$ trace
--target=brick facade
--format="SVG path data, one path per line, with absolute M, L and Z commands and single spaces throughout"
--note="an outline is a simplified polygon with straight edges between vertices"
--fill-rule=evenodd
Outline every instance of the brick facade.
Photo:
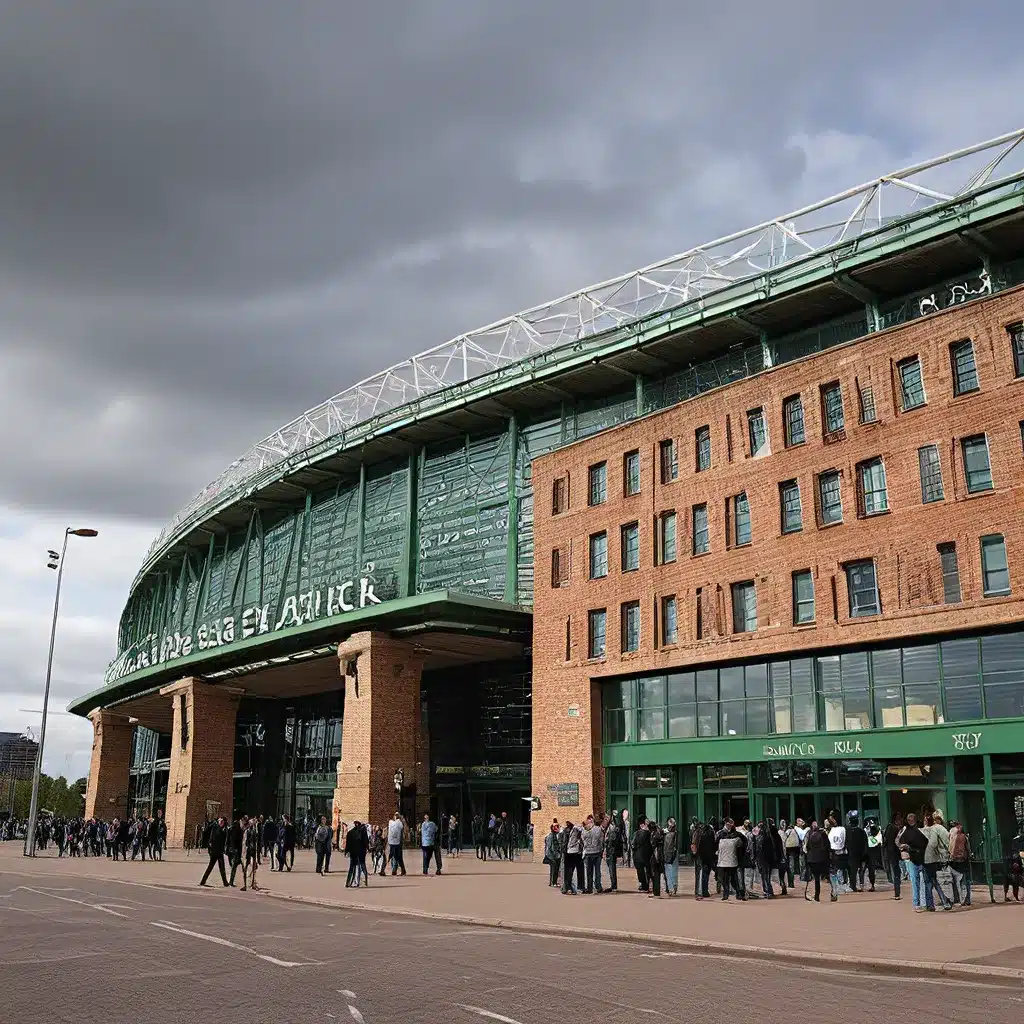
M 393 814 L 397 804 L 394 777 L 396 769 L 402 768 L 407 785 L 417 782 L 430 763 L 426 749 L 420 749 L 420 685 L 424 654 L 412 645 L 380 633 L 357 633 L 338 646 L 340 669 L 346 680 L 341 760 L 338 765 L 338 784 L 335 791 L 334 812 L 337 820 L 383 823 Z M 354 661 L 355 672 L 347 671 Z
M 1017 289 L 959 307 L 776 368 L 541 457 L 534 462 L 535 530 L 533 791 L 542 797 L 556 782 L 579 781 L 581 814 L 602 806 L 599 679 L 605 677 L 1005 623 L 1024 618 L 1024 451 L 1024 379 L 1015 376 L 1008 326 L 1024 317 L 1024 291 Z M 851 618 L 844 564 L 874 558 L 882 614 Z M 990 533 L 1004 535 L 1011 582 L 1010 596 L 983 598 L 979 538 Z M 987 434 L 993 488 L 978 494 L 967 493 L 962 440 L 981 433 Z M 888 511 L 866 516 L 858 499 L 858 464 L 880 457 L 884 461 Z M 980 388 L 954 398 L 951 344 L 971 339 Z M 757 604 L 757 629 L 734 633 L 730 586 L 753 580 Z M 941 462 L 944 499 L 923 504 L 918 449 L 935 444 Z M 793 625 L 792 572 L 809 569 L 814 579 L 815 622 Z M 822 525 L 817 474 L 839 471 L 843 511 L 842 524 Z M 898 363 L 914 355 L 920 358 L 926 402 L 905 411 Z M 938 544 L 956 544 L 962 601 L 945 605 Z M 836 380 L 842 388 L 844 428 L 825 439 L 821 388 Z M 789 534 L 781 530 L 780 483 L 799 482 L 803 528 Z M 734 512 L 730 499 L 743 491 L 749 500 L 752 542 L 738 547 L 726 531 Z M 640 602 L 640 642 L 636 652 L 621 653 L 620 608 L 628 600 Z M 801 397 L 806 442 L 786 448 L 783 417 L 785 399 L 797 395 Z M 640 526 L 640 568 L 626 572 L 620 566 L 620 528 L 634 521 Z M 606 657 L 588 658 L 588 611 L 607 609 Z M 676 559 L 662 565 L 655 546 L 660 516 L 676 512 Z M 607 530 L 608 576 L 589 580 L 589 537 Z M 707 504 L 711 552 L 692 555 L 692 508 Z M 768 453 L 751 455 L 747 412 L 762 408 L 768 432 Z M 607 501 L 588 506 L 588 469 L 607 462 Z M 663 643 L 662 598 L 676 597 L 678 636 L 675 644 Z M 640 493 L 625 496 L 624 455 L 635 450 L 640 454 Z M 675 445 L 679 476 L 668 483 L 661 480 L 659 446 L 670 439 Z M 695 431 L 711 427 L 711 468 L 696 472 Z M 862 395 L 873 397 L 877 421 L 861 422 Z M 568 495 L 568 509 L 554 515 L 555 480 Z M 546 804 L 537 821 L 551 820 Z M 702 634 L 697 636 L 699 590 Z
M 127 806 L 130 760 L 134 730 L 127 717 L 104 710 L 96 710 L 89 715 L 93 725 L 94 734 L 86 795 L 85 814 L 86 819 L 96 817 L 107 820 L 115 815 L 122 816 Z
M 195 679 L 187 678 L 162 689 L 160 693 L 173 702 L 173 721 L 170 766 L 165 814 L 168 848 L 180 848 L 187 842 L 195 842 L 197 826 L 201 826 L 210 810 L 212 816 L 223 814 L 230 819 L 233 811 L 235 724 L 240 691 L 226 687 L 212 686 Z

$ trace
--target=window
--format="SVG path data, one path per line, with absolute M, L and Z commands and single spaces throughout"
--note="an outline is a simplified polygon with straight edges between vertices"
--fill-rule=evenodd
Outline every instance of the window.
M 962 449 L 964 465 L 964 471 L 968 492 L 977 493 L 992 490 L 993 485 L 986 434 L 981 434 L 962 439 Z
M 867 559 L 848 563 L 845 567 L 847 579 L 850 615 L 852 618 L 880 614 L 880 602 L 876 578 L 874 559 Z
M 784 400 L 783 407 L 784 433 L 785 446 L 790 447 L 805 443 L 805 434 L 803 410 L 801 396 L 795 395 Z
M 703 588 L 697 587 L 695 593 L 695 631 L 696 639 L 700 640 L 704 638 L 703 618 Z
M 748 429 L 748 438 L 751 457 L 769 453 L 768 437 L 763 408 L 747 411 Z
M 860 422 L 864 424 L 876 423 L 877 415 L 872 386 L 867 383 L 862 383 L 858 381 L 857 385 L 860 409 Z
M 922 446 L 918 451 L 922 500 L 925 504 L 944 500 L 944 491 L 940 456 L 936 444 Z
M 662 564 L 675 562 L 677 557 L 676 528 L 676 512 L 668 511 L 661 514 L 659 521 L 659 535 L 660 559 Z
M 706 425 L 698 428 L 695 433 L 696 455 L 696 472 L 701 472 L 709 469 L 711 465 L 712 454 L 711 443 L 710 427 Z
M 589 467 L 589 494 L 588 503 L 592 506 L 603 504 L 607 499 L 607 464 L 603 462 Z
M 180 734 L 180 745 L 182 751 L 187 751 L 190 737 L 190 726 L 188 713 L 187 694 L 179 694 Z
M 668 483 L 678 478 L 678 462 L 676 448 L 674 440 L 669 439 L 661 441 L 659 447 L 660 477 L 663 484 Z
M 639 651 L 640 639 L 640 605 L 638 601 L 631 601 L 621 605 L 621 649 L 623 653 Z
M 551 563 L 551 584 L 553 588 L 559 588 L 567 584 L 569 579 L 569 562 L 567 550 L 563 548 L 556 548 L 552 550 Z
M 623 572 L 632 571 L 639 569 L 640 552 L 639 554 L 640 543 L 638 522 L 622 525 L 620 532 L 621 556 L 621 567 Z
M 790 480 L 780 484 L 781 529 L 784 534 L 799 532 L 802 530 L 802 512 L 799 486 L 797 480 Z
M 567 617 L 565 621 L 565 639 L 564 660 L 568 662 L 571 660 L 572 639 L 571 624 L 571 617 Z
M 884 463 L 880 457 L 858 464 L 859 497 L 862 514 L 868 516 L 878 514 L 888 510 L 886 479 Z
M 815 598 L 813 577 L 810 570 L 802 570 L 792 573 L 792 580 L 793 622 L 796 626 L 815 622 Z
M 952 542 L 937 544 L 942 573 L 943 585 L 943 599 L 945 604 L 952 604 L 959 603 L 961 599 L 961 592 L 956 545 Z
M 640 456 L 639 451 L 633 451 L 625 454 L 623 460 L 624 495 L 631 496 L 640 493 Z
M 841 386 L 838 381 L 822 386 L 821 392 L 823 415 L 826 437 L 831 438 L 843 431 L 845 423 Z
M 953 343 L 950 347 L 950 353 L 953 381 L 953 391 L 955 397 L 979 390 L 979 380 L 972 341 L 968 339 Z
M 734 537 L 734 545 L 739 546 L 750 544 L 752 539 L 752 532 L 749 502 L 745 491 L 733 497 Z
M 588 611 L 588 658 L 604 658 L 606 651 L 606 609 Z
M 1004 536 L 1000 534 L 982 536 L 980 540 L 982 576 L 983 580 L 983 593 L 985 597 L 1002 596 L 1010 593 L 1010 584 Z
M 926 402 L 920 359 L 917 355 L 898 363 L 897 368 L 900 378 L 902 407 L 905 412 L 921 406 Z
M 692 512 L 693 534 L 693 554 L 698 555 L 710 552 L 710 543 L 708 513 L 707 504 L 693 505 Z
M 838 471 L 832 470 L 820 474 L 818 478 L 819 499 L 821 510 L 821 520 L 823 525 L 842 523 L 843 519 L 840 482 L 840 475 Z
M 566 511 L 568 507 L 568 475 L 554 479 L 553 483 L 552 492 L 552 514 L 557 515 Z
M 591 535 L 589 539 L 589 574 L 591 579 L 596 579 L 606 577 L 608 573 L 607 532 L 602 532 Z
M 676 596 L 663 597 L 661 602 L 662 620 L 662 641 L 664 645 L 672 645 L 677 643 L 678 639 Z
M 1024 324 L 1018 323 L 1007 328 L 1010 336 L 1015 378 L 1024 377 Z
M 756 632 L 757 622 L 756 590 L 753 580 L 732 584 L 733 633 Z

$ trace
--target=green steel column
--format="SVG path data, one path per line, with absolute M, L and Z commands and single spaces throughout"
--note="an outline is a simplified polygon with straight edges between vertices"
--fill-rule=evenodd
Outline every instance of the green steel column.
M 635 378 L 635 415 L 638 419 L 644 415 L 644 392 L 642 375 L 636 373 Z
M 403 557 L 401 565 L 402 574 L 401 585 L 403 598 L 416 594 L 418 565 L 418 533 L 417 514 L 418 466 L 425 454 L 425 448 L 411 454 L 408 460 L 406 514 L 406 526 Z
M 945 760 L 946 792 L 944 813 L 947 824 L 950 820 L 962 820 L 959 809 L 954 777 L 955 758 L 950 757 Z
M 518 497 L 516 483 L 518 444 L 518 426 L 516 416 L 512 415 L 509 419 L 508 501 L 508 511 L 506 563 L 506 575 L 504 593 L 505 603 L 514 604 L 518 601 Z
M 881 330 L 881 315 L 876 303 L 865 303 L 865 310 L 868 332 L 873 333 Z
M 362 574 L 364 548 L 365 528 L 366 494 L 366 469 L 365 462 L 360 462 L 360 469 L 357 502 L 357 513 L 358 517 L 357 526 L 356 567 L 357 574 Z
M 705 792 L 703 774 L 703 765 L 696 765 L 697 775 L 697 816 L 701 822 L 706 822 Z
M 994 885 L 992 866 L 992 856 L 994 851 L 998 855 L 1002 853 L 999 844 L 995 802 L 994 795 L 991 756 L 987 754 L 983 756 L 983 778 L 985 789 L 986 816 L 983 825 L 983 845 L 986 879 L 990 897 L 990 902 L 995 903 Z
M 762 357 L 762 368 L 766 370 L 773 367 L 773 358 L 771 348 L 768 337 L 767 332 L 762 331 L 760 337 L 760 342 Z

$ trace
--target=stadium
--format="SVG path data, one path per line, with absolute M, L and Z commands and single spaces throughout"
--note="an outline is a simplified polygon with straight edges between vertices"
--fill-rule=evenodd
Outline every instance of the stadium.
M 1024 627 L 1022 614 L 1024 421 L 1024 130 L 878 178 L 802 209 L 469 332 L 351 386 L 254 445 L 176 515 L 153 544 L 133 583 L 104 685 L 69 706 L 95 726 L 86 813 L 104 818 L 164 808 L 170 846 L 186 844 L 207 816 L 238 811 L 381 821 L 399 806 L 407 816 L 507 812 L 522 823 L 613 806 L 656 817 L 806 815 L 825 805 L 885 818 L 893 809 L 932 805 L 988 831 L 1013 834 L 1024 777 Z

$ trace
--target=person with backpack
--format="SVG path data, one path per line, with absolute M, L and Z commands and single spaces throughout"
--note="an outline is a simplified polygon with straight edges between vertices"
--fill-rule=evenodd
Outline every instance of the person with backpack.
M 959 821 L 953 820 L 949 833 L 949 866 L 952 879 L 953 902 L 965 906 L 971 906 L 971 867 L 970 863 L 972 854 L 969 838 Z
M 829 837 L 818 826 L 817 821 L 812 821 L 804 840 L 805 859 L 809 876 L 805 886 L 804 898 L 811 901 L 808 891 L 812 878 L 814 883 L 814 892 L 813 901 L 820 902 L 820 890 L 822 877 L 828 875 L 830 879 L 831 894 L 830 902 L 838 901 L 838 894 L 830 872 L 832 853 Z
M 917 816 L 910 812 L 906 817 L 906 823 L 896 839 L 902 858 L 908 862 L 912 892 L 914 911 L 921 912 L 925 910 L 925 883 L 924 860 L 928 842 L 928 838 L 917 825 Z
M 605 859 L 608 871 L 609 883 L 608 892 L 617 892 L 617 862 L 622 852 L 622 844 L 619 829 L 614 818 L 606 814 L 603 822 L 604 830 L 604 839 Z
M 795 884 L 795 878 L 800 872 L 800 856 L 801 842 L 796 828 L 783 819 L 779 825 L 779 835 L 783 845 L 784 861 L 779 865 L 780 883 L 784 872 L 788 875 L 788 887 L 793 888 Z

